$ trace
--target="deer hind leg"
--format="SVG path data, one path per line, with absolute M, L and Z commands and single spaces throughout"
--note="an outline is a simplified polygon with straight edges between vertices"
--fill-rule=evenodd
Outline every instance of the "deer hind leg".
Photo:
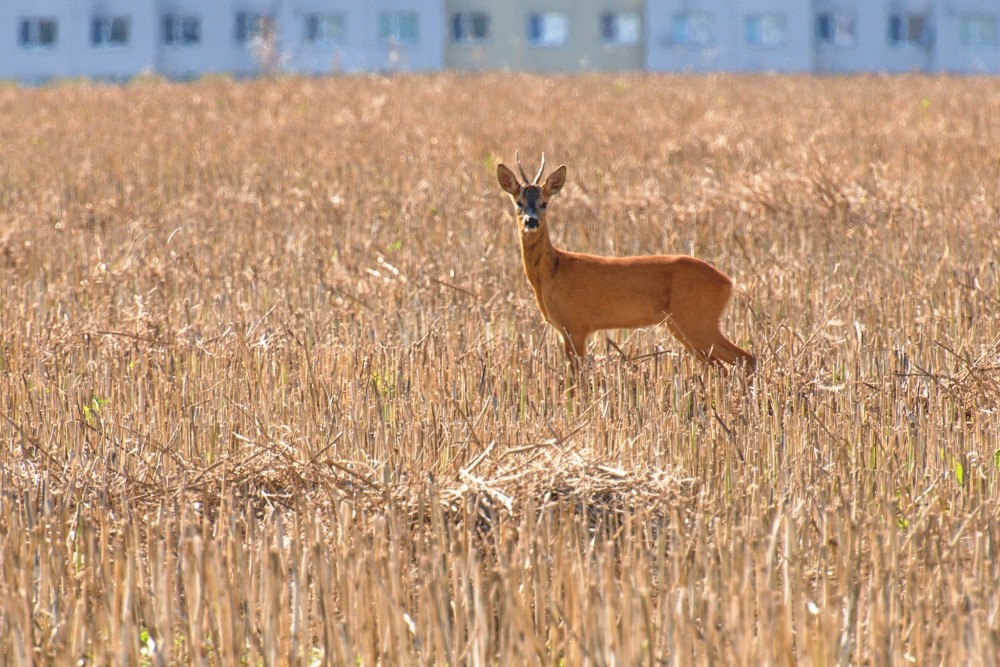
M 724 277 L 713 285 L 707 285 L 705 290 L 683 290 L 673 295 L 671 311 L 668 316 L 666 322 L 673 335 L 687 348 L 702 360 L 719 366 L 723 364 L 740 365 L 750 373 L 756 368 L 756 361 L 752 355 L 727 339 L 720 329 L 721 318 L 732 297 L 732 283 Z
M 731 342 L 720 332 L 718 332 L 719 340 L 713 350 L 713 356 L 718 356 L 733 365 L 741 366 L 745 369 L 747 373 L 753 373 L 756 369 L 756 358 L 750 353 Z M 725 355 L 719 353 L 725 349 Z
M 696 320 L 674 316 L 667 321 L 668 327 L 673 335 L 689 350 L 704 361 L 721 366 L 723 362 L 732 365 L 741 365 L 750 373 L 756 368 L 756 361 L 753 355 L 728 340 L 718 327 L 717 320 Z
M 754 356 L 728 340 L 720 331 L 717 336 L 711 348 L 710 352 L 709 361 L 717 363 L 722 361 L 731 365 L 743 367 L 748 373 L 753 373 L 756 368 L 756 360 Z

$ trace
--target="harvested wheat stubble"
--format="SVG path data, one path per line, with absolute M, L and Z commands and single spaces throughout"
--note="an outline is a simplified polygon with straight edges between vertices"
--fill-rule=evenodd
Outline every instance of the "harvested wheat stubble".
M 544 512 L 548 505 L 556 503 L 573 507 L 602 518 L 629 513 L 639 507 L 646 508 L 649 519 L 665 519 L 682 492 L 691 493 L 693 480 L 680 478 L 671 470 L 635 469 L 629 470 L 617 469 L 601 462 L 601 458 L 590 452 L 575 449 L 568 451 L 550 451 L 527 462 L 505 465 L 494 465 L 492 469 L 475 474 L 461 470 L 459 483 L 437 484 L 441 499 L 451 512 L 471 504 L 477 508 L 481 527 L 488 530 L 492 521 L 501 516 L 517 520 L 527 504 L 537 512 Z M 402 485 L 394 487 L 393 494 L 398 505 L 406 505 L 408 499 L 419 495 Z
M 999 579 L 1000 224 L 1000 93 L 988 78 L 444 75 L 267 80 L 0 89 L 0 558 L 0 654 L 11 663 L 192 664 L 992 664 L 1000 649 Z M 737 287 L 723 330 L 761 360 L 752 379 L 700 367 L 661 329 L 604 332 L 575 382 L 568 379 L 557 336 L 541 319 L 521 267 L 515 225 L 495 179 L 496 163 L 519 151 L 569 165 L 569 179 L 552 211 L 554 244 L 600 255 L 691 252 L 731 275 Z

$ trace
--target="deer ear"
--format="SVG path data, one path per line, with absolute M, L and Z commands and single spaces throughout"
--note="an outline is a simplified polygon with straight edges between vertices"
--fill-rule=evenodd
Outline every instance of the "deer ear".
M 502 163 L 497 166 L 497 177 L 500 185 L 503 190 L 516 198 L 520 194 L 521 188 L 514 173 Z
M 550 197 L 560 191 L 565 184 L 567 169 L 565 165 L 561 165 L 548 176 L 543 187 L 543 191 L 546 197 Z

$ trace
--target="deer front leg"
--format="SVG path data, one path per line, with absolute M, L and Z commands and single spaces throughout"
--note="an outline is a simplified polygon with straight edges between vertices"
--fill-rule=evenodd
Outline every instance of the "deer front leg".
M 570 382 L 569 391 L 574 394 L 577 377 L 583 365 L 586 353 L 587 339 L 590 333 L 571 333 L 565 330 L 560 331 L 563 338 L 564 345 L 564 349 L 569 367 L 568 381 Z
M 578 361 L 585 357 L 587 349 L 587 340 L 590 334 L 589 332 L 570 332 L 563 329 L 562 334 L 564 345 L 566 357 L 572 361 Z

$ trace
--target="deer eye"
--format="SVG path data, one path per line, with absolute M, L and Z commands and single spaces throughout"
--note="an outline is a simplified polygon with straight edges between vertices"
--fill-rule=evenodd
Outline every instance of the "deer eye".
M 544 202 L 540 204 L 540 208 L 544 210 L 545 209 L 547 208 L 547 204 L 548 203 Z
M 524 206 L 522 202 L 521 201 L 517 201 L 516 204 L 517 209 L 521 210 Z

